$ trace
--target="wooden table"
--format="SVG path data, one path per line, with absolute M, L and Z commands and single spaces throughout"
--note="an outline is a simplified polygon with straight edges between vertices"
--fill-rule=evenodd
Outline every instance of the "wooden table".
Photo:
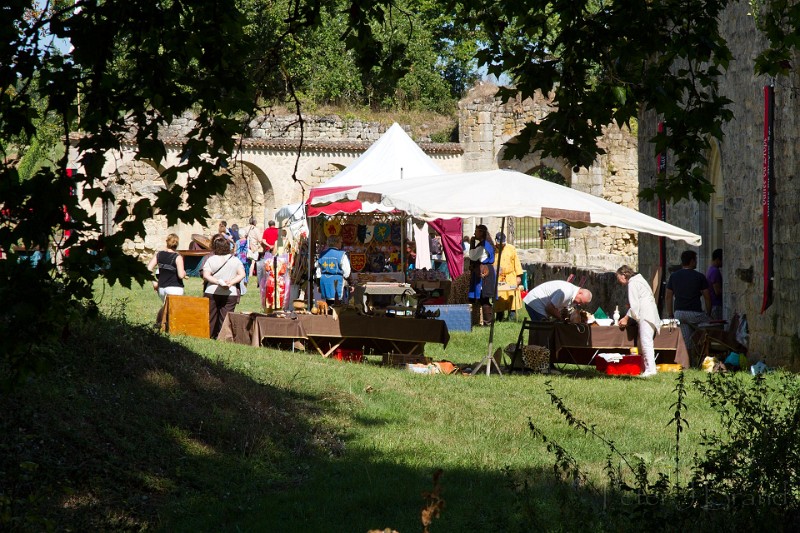
M 343 315 L 335 319 L 331 316 L 299 315 L 294 319 L 271 317 L 260 314 L 228 313 L 219 335 L 219 340 L 259 346 L 264 339 L 298 339 L 305 340 L 324 357 L 328 357 L 338 348 L 358 348 L 371 350 L 376 353 L 424 354 L 424 345 L 428 342 L 436 342 L 446 346 L 449 341 L 449 334 L 445 321 L 428 319 L 371 317 L 358 315 Z
M 626 354 L 638 343 L 638 328 L 633 324 L 622 330 L 616 326 L 606 326 L 549 322 L 533 322 L 529 336 L 529 344 L 549 347 L 551 354 L 551 363 L 592 364 L 594 357 L 599 353 L 621 353 Z M 657 364 L 668 363 L 678 363 L 684 368 L 689 368 L 690 364 L 687 349 L 680 328 L 671 328 L 664 326 L 654 340 L 654 348 Z

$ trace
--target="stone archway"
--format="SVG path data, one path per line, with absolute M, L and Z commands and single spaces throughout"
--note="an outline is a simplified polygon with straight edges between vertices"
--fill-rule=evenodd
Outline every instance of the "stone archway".
M 564 178 L 564 182 L 560 184 L 570 187 L 573 175 L 572 170 L 564 161 L 550 157 L 542 158 L 539 153 L 531 153 L 520 159 L 512 159 L 508 160 L 504 159 L 505 147 L 503 147 L 498 154 L 497 161 L 498 168 L 503 169 L 519 171 L 528 175 L 537 175 L 537 171 L 543 168 L 552 169 Z
M 347 167 L 344 165 L 333 163 L 329 163 L 318 167 L 312 171 L 307 181 L 308 187 L 316 187 L 322 185 Z
M 235 224 L 241 227 L 245 227 L 250 217 L 255 217 L 260 224 L 264 224 L 275 207 L 275 192 L 269 179 L 260 168 L 246 161 L 237 161 L 235 165 L 228 171 L 231 181 L 224 193 L 210 198 L 207 209 L 209 214 L 208 227 L 215 230 L 219 221 L 223 220 L 227 221 L 229 226 Z

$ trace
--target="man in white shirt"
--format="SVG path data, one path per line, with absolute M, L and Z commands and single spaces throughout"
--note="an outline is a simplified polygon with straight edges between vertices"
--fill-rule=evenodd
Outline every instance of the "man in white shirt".
M 567 281 L 556 280 L 543 283 L 533 288 L 526 296 L 523 301 L 531 319 L 538 321 L 546 320 L 550 317 L 561 319 L 561 310 L 574 305 L 584 305 L 590 303 L 592 299 L 592 293 L 588 290 L 577 286 Z

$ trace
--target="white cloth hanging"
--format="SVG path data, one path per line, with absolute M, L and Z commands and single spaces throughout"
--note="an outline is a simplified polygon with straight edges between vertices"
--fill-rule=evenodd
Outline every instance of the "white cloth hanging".
M 431 269 L 432 265 L 429 242 L 429 231 L 427 222 L 419 221 L 414 221 L 413 226 L 414 239 L 416 244 L 416 254 L 415 269 Z

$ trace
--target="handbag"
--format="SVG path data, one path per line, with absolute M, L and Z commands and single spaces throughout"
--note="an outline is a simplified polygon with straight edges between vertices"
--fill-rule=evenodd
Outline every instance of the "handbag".
M 212 277 L 216 275 L 219 271 L 227 265 L 227 264 L 233 257 L 231 254 L 226 261 L 217 269 L 211 274 Z M 204 277 L 203 282 L 203 291 L 204 293 L 207 288 L 208 284 L 208 282 Z
M 489 269 L 489 265 L 485 264 L 480 264 L 480 276 L 481 278 L 485 278 L 489 275 L 490 271 Z

